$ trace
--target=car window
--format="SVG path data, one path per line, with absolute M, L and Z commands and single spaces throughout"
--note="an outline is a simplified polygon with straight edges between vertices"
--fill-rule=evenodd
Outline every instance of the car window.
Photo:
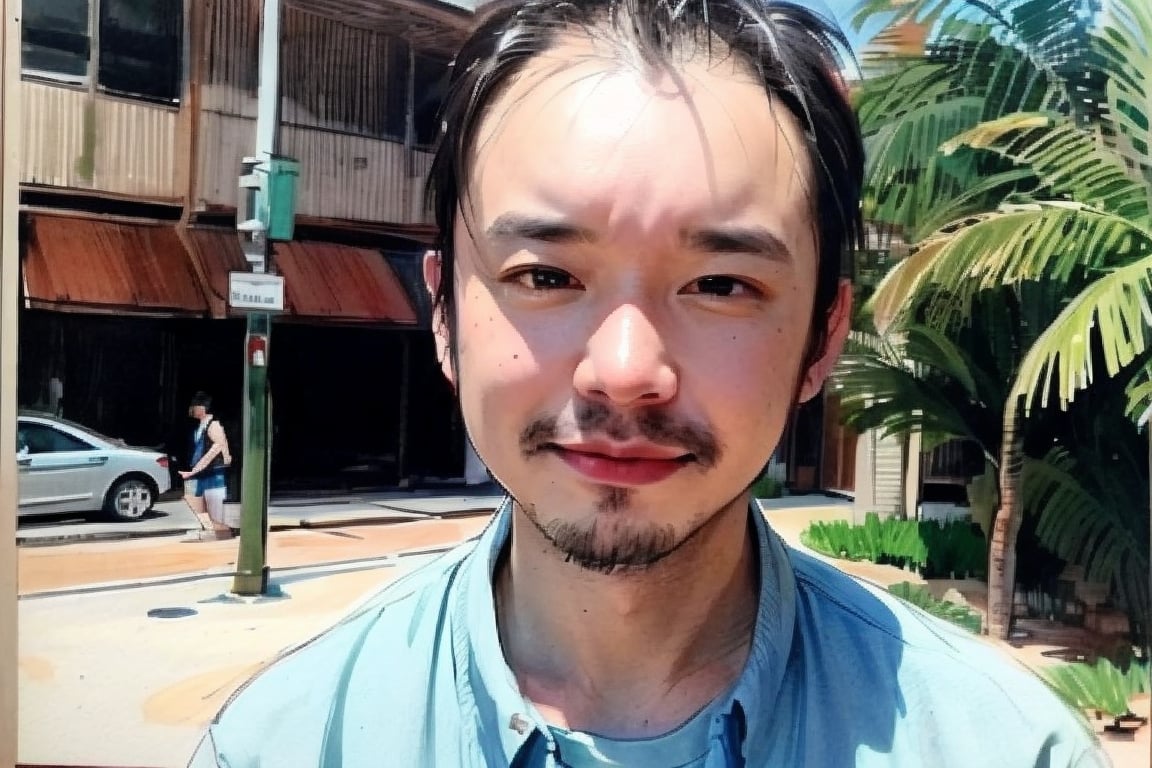
M 93 446 L 79 439 L 48 426 L 37 424 L 26 423 L 19 426 L 18 433 L 18 450 L 27 447 L 29 453 L 34 454 L 54 453 L 58 452 L 95 450 Z

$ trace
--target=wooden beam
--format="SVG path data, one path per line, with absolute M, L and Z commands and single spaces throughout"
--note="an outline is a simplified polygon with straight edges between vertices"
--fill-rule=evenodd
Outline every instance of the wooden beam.
M 18 229 L 18 180 L 20 172 L 20 25 L 21 0 L 0 0 L 0 170 L 0 767 L 16 764 L 18 731 L 17 700 L 18 674 L 16 509 L 17 505 L 16 439 L 19 250 Z
M 420 51 L 450 55 L 458 48 L 471 25 L 472 13 L 443 5 L 426 3 L 413 0 L 289 0 L 288 5 L 300 11 L 329 18 L 350 26 L 368 29 L 408 40 Z

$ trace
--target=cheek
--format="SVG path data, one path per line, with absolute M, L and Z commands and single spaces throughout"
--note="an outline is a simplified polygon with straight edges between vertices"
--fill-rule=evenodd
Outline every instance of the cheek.
M 544 380 L 552 381 L 564 375 L 563 359 L 568 354 L 560 347 L 570 337 L 554 324 L 521 322 L 500 306 L 484 285 L 470 288 L 458 315 L 459 356 L 461 372 L 461 398 L 477 405 L 514 409 L 533 406 L 534 390 L 542 387 Z
M 728 434 L 728 443 L 762 441 L 781 429 L 795 399 L 805 341 L 802 329 L 781 320 L 751 328 L 729 331 L 721 337 L 702 340 L 690 367 L 682 365 L 681 372 L 685 394 L 709 408 L 711 419 Z

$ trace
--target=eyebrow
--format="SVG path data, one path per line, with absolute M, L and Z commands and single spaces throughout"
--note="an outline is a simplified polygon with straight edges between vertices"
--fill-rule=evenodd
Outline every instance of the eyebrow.
M 563 219 L 515 213 L 505 213 L 496 218 L 486 231 L 487 238 L 494 240 L 508 240 L 523 239 L 554 243 L 590 242 L 596 238 L 590 230 L 577 226 Z
M 714 253 L 739 253 L 761 255 L 773 261 L 790 262 L 793 258 L 790 250 L 783 240 L 769 229 L 759 226 L 718 226 L 686 231 L 682 233 L 682 241 L 697 250 Z
M 737 253 L 761 255 L 773 261 L 788 262 L 794 258 L 783 239 L 764 226 L 713 226 L 696 229 L 685 229 L 680 234 L 681 242 L 692 249 L 709 253 Z M 529 240 L 560 244 L 595 242 L 598 238 L 593 231 L 561 218 L 508 212 L 498 216 L 485 232 L 489 240 Z

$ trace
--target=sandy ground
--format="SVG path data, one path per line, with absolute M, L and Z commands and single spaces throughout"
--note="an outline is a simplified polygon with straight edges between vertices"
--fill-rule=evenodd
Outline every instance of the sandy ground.
M 844 571 L 884 587 L 904 581 L 926 585 L 938 599 L 949 589 L 957 589 L 972 609 L 984 615 L 986 608 L 986 584 L 977 580 L 927 582 L 917 574 L 867 562 L 853 562 L 830 558 L 806 549 L 800 542 L 800 534 L 812 521 L 849 520 L 850 509 L 844 507 L 806 508 L 771 510 L 767 516 L 773 528 L 791 545 L 804 550 Z M 1092 724 L 1115 768 L 1149 768 L 1152 764 L 1152 725 L 1140 728 L 1132 738 L 1120 738 L 1104 732 L 1102 727 L 1108 723 L 1092 720 Z M 1017 647 L 1001 642 L 996 642 L 997 646 L 1031 668 L 1037 669 L 1060 662 L 1043 654 L 1059 649 L 1055 646 L 1029 643 Z M 1133 703 L 1134 714 L 1150 717 L 1148 696 L 1142 696 Z

